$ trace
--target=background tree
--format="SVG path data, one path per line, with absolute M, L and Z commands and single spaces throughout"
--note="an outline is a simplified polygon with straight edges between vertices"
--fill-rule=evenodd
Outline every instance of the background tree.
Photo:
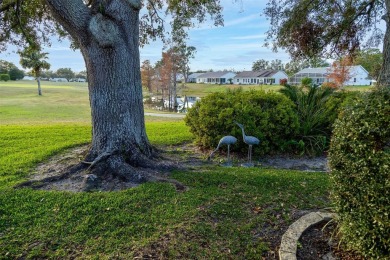
M 253 61 L 252 67 L 252 71 L 258 71 L 266 69 L 268 69 L 269 65 L 269 61 L 262 59 L 260 59 L 258 60 L 254 62 Z
M 38 95 L 42 96 L 42 93 L 40 81 L 40 76 L 41 70 L 50 68 L 50 64 L 46 61 L 47 57 L 47 53 L 43 53 L 37 50 L 29 48 L 27 48 L 22 51 L 18 52 L 20 56 L 20 63 L 23 68 L 31 68 L 31 71 L 33 75 L 36 79 L 38 84 Z
M 383 61 L 383 55 L 380 51 L 379 49 L 374 49 L 370 49 L 362 50 L 357 53 L 356 57 L 353 62 L 353 65 L 360 65 L 364 67 L 369 73 L 369 74 L 373 79 L 377 79 L 379 76 L 381 68 Z
M 24 75 L 24 71 L 20 70 L 16 65 L 10 62 L 4 60 L 0 60 L 0 74 L 7 74 L 9 75 L 11 80 L 16 80 L 23 79 Z
M 141 69 L 141 76 L 142 86 L 147 88 L 149 92 L 152 92 L 152 86 L 153 78 L 155 75 L 155 71 L 149 60 L 145 60 L 142 62 Z
M 4 60 L 0 60 L 0 74 L 8 74 L 9 70 L 14 67 L 17 67 L 12 63 Z
M 190 73 L 190 69 L 189 64 L 190 59 L 194 58 L 195 53 L 197 49 L 193 46 L 187 46 L 186 44 L 182 43 L 174 47 L 174 51 L 176 52 L 177 58 L 177 62 L 178 72 L 182 74 L 184 78 L 184 83 L 188 82 L 188 77 Z
M 75 77 L 75 73 L 70 69 L 72 68 L 60 68 L 56 70 L 57 77 L 64 78 L 66 78 L 69 82 L 70 80 L 71 79 Z
M 12 68 L 8 71 L 9 76 L 10 74 L 10 79 L 13 80 L 18 80 L 23 79 L 25 74 L 24 75 L 24 71 L 19 69 L 16 66 Z
M 49 79 L 52 78 L 56 78 L 58 77 L 55 71 L 54 73 L 52 70 L 42 70 L 41 73 L 41 78 L 45 78 Z
M 284 66 L 281 60 L 277 59 L 273 60 L 272 59 L 268 68 L 274 70 L 284 70 Z
M 0 80 L 2 81 L 6 81 L 10 80 L 10 78 L 9 74 L 0 74 Z
M 350 67 L 352 63 L 350 59 L 348 57 L 344 57 L 338 61 L 333 62 L 332 66 L 328 69 L 329 73 L 327 77 L 329 81 L 335 83 L 336 88 L 342 88 L 345 82 L 352 78 L 351 71 L 351 67 Z
M 156 161 L 150 161 L 154 156 L 153 149 L 148 140 L 145 129 L 139 55 L 139 43 L 145 44 L 151 39 L 164 38 L 165 24 L 161 13 L 171 15 L 171 27 L 173 32 L 182 31 L 176 36 L 186 38 L 186 28 L 194 26 L 196 21 L 203 22 L 209 14 L 215 25 L 222 25 L 221 7 L 218 0 L 198 1 L 187 0 L 181 1 L 155 0 L 112 0 L 108 1 L 94 0 L 89 1 L 75 0 L 58 0 L 20 1 L 13 0 L 5 2 L 1 0 L 0 15 L 0 47 L 6 48 L 7 44 L 38 46 L 43 42 L 50 39 L 50 34 L 58 32 L 58 28 L 70 35 L 74 45 L 79 47 L 86 63 L 92 119 L 92 145 L 84 163 L 91 165 L 90 170 L 98 176 L 110 174 L 128 181 L 141 182 L 153 177 L 136 172 L 133 166 L 152 168 L 159 168 Z M 142 6 L 146 9 L 140 20 L 139 16 Z
M 174 62 L 175 62 L 174 52 L 171 50 L 166 51 L 168 52 L 163 52 L 162 55 L 162 59 L 160 64 L 159 65 L 159 71 L 161 86 L 163 90 L 163 98 L 164 100 L 164 97 L 167 102 L 168 108 L 170 110 L 175 106 L 176 96 L 176 83 L 177 67 Z M 164 95 L 165 92 L 165 97 Z
M 87 72 L 85 71 L 81 71 L 77 73 L 76 73 L 75 77 L 78 78 L 87 79 Z
M 283 48 L 287 50 L 294 59 L 310 58 L 315 57 L 331 57 L 338 56 L 353 55 L 365 45 L 376 46 L 384 39 L 383 50 L 383 63 L 381 71 L 377 82 L 383 85 L 390 85 L 390 28 L 389 24 L 390 20 L 390 1 L 386 0 L 339 0 L 331 1 L 321 0 L 317 1 L 307 0 L 281 0 L 279 1 L 269 1 L 267 7 L 264 11 L 265 15 L 270 19 L 271 26 L 267 33 L 267 44 L 272 43 L 274 49 Z M 386 30 L 385 34 L 377 27 L 382 17 L 386 23 Z
M 258 71 L 267 69 L 272 70 L 284 70 L 284 65 L 281 60 L 277 59 L 269 61 L 262 59 L 258 59 L 260 60 L 255 61 L 252 66 L 252 71 Z

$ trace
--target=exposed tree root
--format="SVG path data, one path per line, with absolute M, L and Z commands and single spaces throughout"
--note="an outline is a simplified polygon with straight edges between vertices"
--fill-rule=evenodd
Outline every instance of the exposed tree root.
M 14 188 L 30 187 L 36 189 L 56 189 L 60 186 L 68 185 L 73 187 L 72 191 L 89 191 L 98 190 L 102 191 L 115 190 L 131 187 L 147 182 L 163 182 L 173 184 L 177 191 L 184 191 L 188 188 L 181 183 L 175 180 L 167 178 L 170 170 L 177 168 L 177 165 L 168 159 L 149 158 L 139 153 L 127 154 L 120 154 L 117 150 L 103 153 L 90 162 L 83 161 L 70 167 L 65 167 L 58 175 L 41 178 L 38 180 L 29 180 L 18 185 Z
M 64 172 L 59 175 L 47 177 L 39 180 L 29 180 L 16 185 L 15 184 L 15 189 L 21 188 L 30 187 L 37 189 L 41 188 L 47 184 L 48 183 L 53 182 L 57 182 L 68 178 L 74 174 L 81 171 L 85 170 L 86 166 L 82 164 L 76 164 L 78 165 L 73 165 L 68 167 Z

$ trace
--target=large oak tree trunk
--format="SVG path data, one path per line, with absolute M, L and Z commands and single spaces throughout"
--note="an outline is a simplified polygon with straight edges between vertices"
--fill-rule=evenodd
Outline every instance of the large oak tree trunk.
M 127 152 L 134 153 L 141 152 L 147 156 L 151 155 L 151 149 L 145 132 L 144 115 L 142 99 L 142 91 L 140 74 L 138 45 L 130 44 L 125 44 L 121 43 L 113 48 L 101 48 L 96 44 L 82 48 L 86 62 L 88 74 L 88 79 L 93 131 L 92 136 L 92 146 L 90 156 L 96 157 L 103 153 L 112 152 Z M 136 29 L 134 33 L 138 33 Z
M 127 180 L 138 182 L 146 181 L 149 177 L 140 174 L 133 168 L 136 166 L 152 168 L 156 167 L 150 159 L 153 155 L 153 151 L 147 137 L 145 129 L 140 68 L 139 47 L 139 11 L 142 2 L 135 0 L 115 0 L 100 2 L 100 6 L 95 9 L 86 7 L 82 1 L 60 0 L 47 0 L 52 12 L 56 18 L 71 35 L 79 45 L 85 61 L 88 74 L 88 81 L 92 121 L 92 145 L 85 162 L 90 164 L 91 171 L 99 176 L 109 175 L 118 176 Z
M 382 86 L 390 86 L 390 0 L 386 0 L 385 3 L 386 9 L 386 13 L 383 17 L 386 23 L 386 30 L 383 45 L 383 61 L 381 70 L 378 79 L 378 84 Z

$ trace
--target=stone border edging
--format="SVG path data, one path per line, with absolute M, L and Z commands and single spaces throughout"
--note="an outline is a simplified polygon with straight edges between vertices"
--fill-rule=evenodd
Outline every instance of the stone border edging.
M 325 212 L 317 211 L 318 212 L 313 212 L 305 215 L 298 219 L 297 221 L 290 225 L 286 232 L 283 234 L 279 251 L 279 260 L 296 260 L 297 246 L 298 241 L 304 231 L 314 225 L 322 221 L 326 221 L 335 218 L 336 214 L 334 213 Z

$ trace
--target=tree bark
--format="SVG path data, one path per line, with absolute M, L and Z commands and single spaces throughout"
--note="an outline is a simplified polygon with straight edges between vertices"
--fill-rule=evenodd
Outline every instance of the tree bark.
M 41 85 L 40 81 L 40 77 L 37 77 L 38 91 L 38 95 L 41 96 L 42 96 Z
M 380 86 L 390 86 L 390 0 L 385 0 L 386 12 L 386 13 L 383 17 L 386 23 L 386 30 L 384 38 L 383 47 L 383 62 L 381 70 L 378 78 L 377 83 Z
M 82 1 L 62 0 L 46 0 L 54 16 L 73 37 L 78 42 L 86 64 L 92 120 L 92 144 L 88 155 L 85 160 L 89 162 L 91 168 L 101 174 L 110 173 L 125 179 L 140 182 L 144 180 L 143 176 L 138 176 L 132 167 L 136 166 L 153 167 L 149 160 L 153 155 L 153 151 L 146 134 L 144 119 L 139 51 L 139 11 L 142 2 L 135 0 L 114 0 L 101 2 L 98 10 L 86 8 Z

